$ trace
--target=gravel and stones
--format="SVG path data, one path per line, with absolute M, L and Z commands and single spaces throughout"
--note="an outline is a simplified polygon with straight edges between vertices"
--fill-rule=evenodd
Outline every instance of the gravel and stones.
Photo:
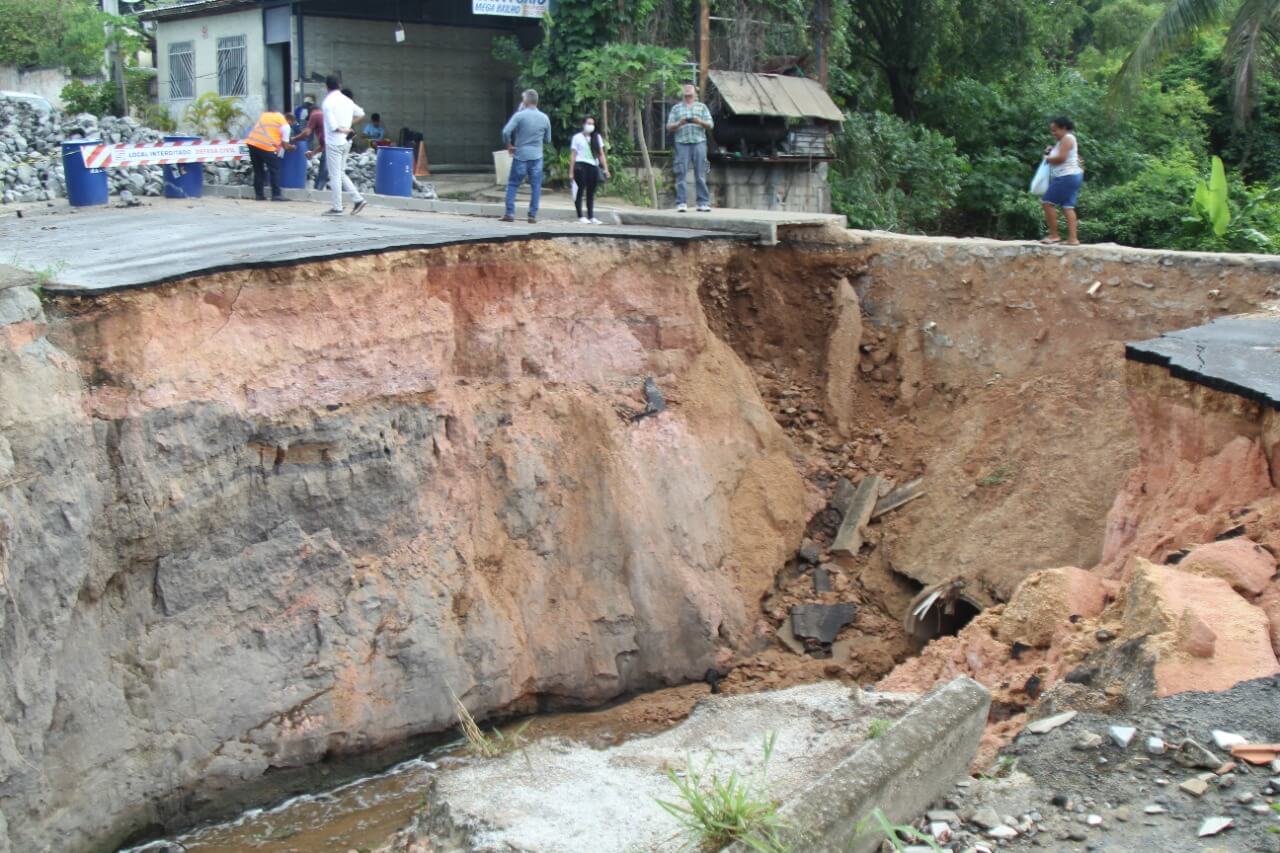
M 1231 765 L 1227 750 L 1215 751 L 1215 732 L 1237 735 L 1250 743 L 1280 741 L 1280 677 L 1248 681 L 1222 693 L 1185 693 L 1152 701 L 1122 716 L 1083 711 L 1068 723 L 1039 735 L 1025 731 L 1003 753 L 994 776 L 985 776 L 959 787 L 916 825 L 922 827 L 942 816 L 938 808 L 956 812 L 967 820 L 948 820 L 954 834 L 943 850 L 972 850 L 977 840 L 1000 849 L 1042 849 L 1120 853 L 1141 850 L 1187 853 L 1211 850 L 1280 853 L 1280 779 L 1267 766 Z M 1113 728 L 1131 728 L 1148 748 L 1125 750 L 1109 735 Z M 1015 837 L 993 838 L 985 824 L 994 816 L 1018 830 Z M 1184 747 L 1160 752 L 1150 748 L 1153 740 Z M 1087 741 L 1095 746 L 1081 750 L 1085 733 L 1098 736 Z
M 100 140 L 106 144 L 160 142 L 167 132 L 144 126 L 132 117 L 96 117 L 88 113 L 68 114 L 49 107 L 43 99 L 0 95 L 0 204 L 46 202 L 66 197 L 66 185 L 61 148 L 62 142 L 76 140 Z M 108 169 L 108 192 L 115 197 L 129 192 L 131 198 L 120 198 L 128 206 L 141 204 L 140 197 L 155 197 L 163 194 L 163 166 L 155 165 Z M 221 185 L 248 185 L 252 183 L 252 171 L 249 162 L 205 164 L 205 183 Z M 352 155 L 346 172 L 362 192 L 372 192 L 375 184 L 376 154 L 371 150 Z M 422 198 L 436 198 L 432 185 L 414 179 L 414 196 Z M 307 186 L 312 187 L 319 167 L 319 157 L 308 162 Z

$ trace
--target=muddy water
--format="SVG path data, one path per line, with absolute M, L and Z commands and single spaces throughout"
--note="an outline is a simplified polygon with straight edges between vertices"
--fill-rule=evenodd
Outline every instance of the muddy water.
M 380 774 L 364 777 L 327 791 L 299 796 L 269 807 L 251 809 L 234 820 L 204 827 L 167 839 L 179 843 L 189 850 L 207 853 L 233 853 L 250 850 L 268 853 L 323 853 L 370 849 L 386 841 L 390 835 L 405 825 L 425 802 L 425 794 L 432 776 L 450 763 L 460 761 L 461 745 L 457 741 L 400 764 Z M 141 853 L 166 849 L 162 840 L 120 852 Z
M 279 803 L 248 810 L 238 818 L 120 851 L 124 853 L 158 853 L 174 842 L 199 853 L 241 853 L 254 850 L 266 853 L 345 853 L 352 850 L 370 850 L 386 842 L 391 835 L 406 825 L 424 804 L 432 777 L 468 759 L 462 741 L 452 741 L 378 774 L 369 775 L 328 790 L 295 797 Z M 594 711 L 546 714 L 529 719 L 521 735 L 528 740 L 559 736 L 603 748 L 632 738 L 665 730 L 686 717 L 698 699 L 709 691 L 704 684 L 693 684 L 651 692 Z

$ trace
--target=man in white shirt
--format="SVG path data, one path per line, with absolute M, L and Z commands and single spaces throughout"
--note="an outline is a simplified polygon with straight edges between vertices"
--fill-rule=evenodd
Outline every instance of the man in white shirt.
M 344 190 L 353 196 L 355 203 L 352 211 L 353 215 L 360 213 L 366 205 L 365 200 L 349 177 L 345 173 L 346 162 L 351 152 L 350 136 L 355 121 L 365 115 L 364 111 L 340 90 L 340 83 L 336 77 L 330 75 L 326 80 L 327 94 L 321 106 L 324 117 L 326 164 L 333 201 L 331 209 L 324 213 L 328 216 L 340 216 L 344 214 L 342 195 Z

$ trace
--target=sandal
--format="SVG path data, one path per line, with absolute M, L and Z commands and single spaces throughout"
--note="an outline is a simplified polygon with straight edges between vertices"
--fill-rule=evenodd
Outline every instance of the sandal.
M 1058 243 L 1062 242 L 1060 238 L 1055 238 L 1051 239 L 1045 238 L 1038 241 L 1042 244 L 1047 245 L 1059 244 Z
M 1073 241 L 1066 241 L 1065 245 L 1074 246 L 1080 246 L 1081 244 L 1079 240 Z

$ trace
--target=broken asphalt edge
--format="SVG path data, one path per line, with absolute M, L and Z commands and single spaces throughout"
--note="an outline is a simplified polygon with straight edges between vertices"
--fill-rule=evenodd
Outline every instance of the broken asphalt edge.
M 931 691 L 914 704 L 884 735 L 864 742 L 855 752 L 822 777 L 781 806 L 779 813 L 786 825 L 779 839 L 792 849 L 815 853 L 834 850 L 843 853 L 871 853 L 879 848 L 883 835 L 870 816 L 877 807 L 895 824 L 906 823 L 950 790 L 958 778 L 965 775 L 980 742 L 991 701 L 990 693 L 975 680 L 961 676 Z M 740 841 L 724 849 L 732 853 L 747 853 L 751 849 Z

